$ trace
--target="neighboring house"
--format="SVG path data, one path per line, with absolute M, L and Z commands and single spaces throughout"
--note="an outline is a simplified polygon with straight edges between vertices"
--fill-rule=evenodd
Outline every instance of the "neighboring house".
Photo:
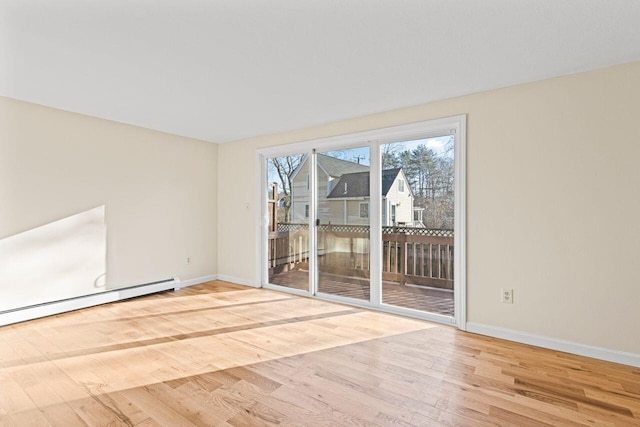
M 369 204 L 370 200 L 369 187 L 370 176 L 369 167 L 355 163 L 320 154 L 317 156 L 318 206 L 318 217 L 322 223 L 364 225 L 369 225 Z M 402 169 L 397 168 L 382 171 L 382 225 L 414 225 L 413 194 Z M 310 201 L 308 160 L 306 156 L 292 177 L 293 188 L 292 195 L 291 218 L 294 223 L 308 222 Z

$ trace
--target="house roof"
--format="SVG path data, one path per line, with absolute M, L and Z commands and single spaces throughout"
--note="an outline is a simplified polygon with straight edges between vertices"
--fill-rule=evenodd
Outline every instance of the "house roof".
M 327 198 L 332 199 L 358 197 L 369 197 L 370 193 L 369 188 L 370 174 L 368 170 L 364 172 L 350 173 L 342 175 L 337 183 Z M 401 168 L 382 170 L 382 196 L 385 198 L 393 183 L 400 172 Z M 345 193 L 345 183 L 347 191 Z
M 367 166 L 352 162 L 321 154 L 317 154 L 317 163 L 328 175 L 335 178 L 340 177 L 346 174 L 369 171 L 369 167 Z
M 397 176 L 400 172 L 402 168 L 393 168 L 395 169 L 382 170 L 382 194 L 385 198 L 390 189 Z

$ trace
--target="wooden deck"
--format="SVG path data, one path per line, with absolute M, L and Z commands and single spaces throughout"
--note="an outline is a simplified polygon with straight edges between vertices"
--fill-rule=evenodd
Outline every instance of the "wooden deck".
M 382 289 L 383 302 L 391 305 L 450 316 L 454 315 L 454 296 L 452 290 L 440 289 L 414 285 L 405 285 L 383 280 Z M 320 273 L 319 282 L 319 290 L 323 292 L 358 299 L 369 300 L 369 280 L 326 273 Z M 308 271 L 302 270 L 293 270 L 273 275 L 270 279 L 271 283 L 298 289 L 308 290 Z
M 0 426 L 274 426 L 513 426 L 640 425 L 640 369 L 475 335 L 440 325 L 262 289 L 253 289 L 217 281 L 184 289 L 101 306 L 0 328 Z
M 381 263 L 383 280 L 452 290 L 454 285 L 454 237 L 453 230 L 431 229 L 408 227 L 386 227 L 382 228 L 382 256 Z M 355 276 L 369 269 L 370 261 L 370 253 L 369 226 L 359 225 L 327 225 L 318 226 L 318 264 L 326 271 L 334 274 Z M 268 245 L 268 269 L 275 273 L 303 268 L 308 269 L 309 251 L 309 237 L 307 224 L 278 223 L 278 232 L 270 225 Z

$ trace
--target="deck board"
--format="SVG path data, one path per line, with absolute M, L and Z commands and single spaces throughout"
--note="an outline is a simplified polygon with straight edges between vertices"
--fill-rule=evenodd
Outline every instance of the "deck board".
M 454 316 L 454 294 L 452 290 L 442 289 L 408 284 L 404 285 L 388 281 L 383 281 L 382 288 L 382 301 L 386 304 L 449 316 Z M 325 293 L 369 301 L 370 292 L 369 281 L 365 279 L 320 272 L 319 277 L 319 290 Z M 270 276 L 270 283 L 292 288 L 308 290 L 308 271 L 302 270 L 291 270 Z

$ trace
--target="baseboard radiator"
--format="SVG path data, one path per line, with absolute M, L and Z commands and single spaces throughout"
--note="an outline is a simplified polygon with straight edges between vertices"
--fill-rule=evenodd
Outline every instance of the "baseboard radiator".
M 23 307 L 8 310 L 0 311 L 0 326 L 7 325 L 24 321 L 48 316 L 103 304 L 132 298 L 173 289 L 177 289 L 181 286 L 179 278 L 172 278 L 159 281 L 122 288 L 110 290 L 98 293 L 70 298 Z

